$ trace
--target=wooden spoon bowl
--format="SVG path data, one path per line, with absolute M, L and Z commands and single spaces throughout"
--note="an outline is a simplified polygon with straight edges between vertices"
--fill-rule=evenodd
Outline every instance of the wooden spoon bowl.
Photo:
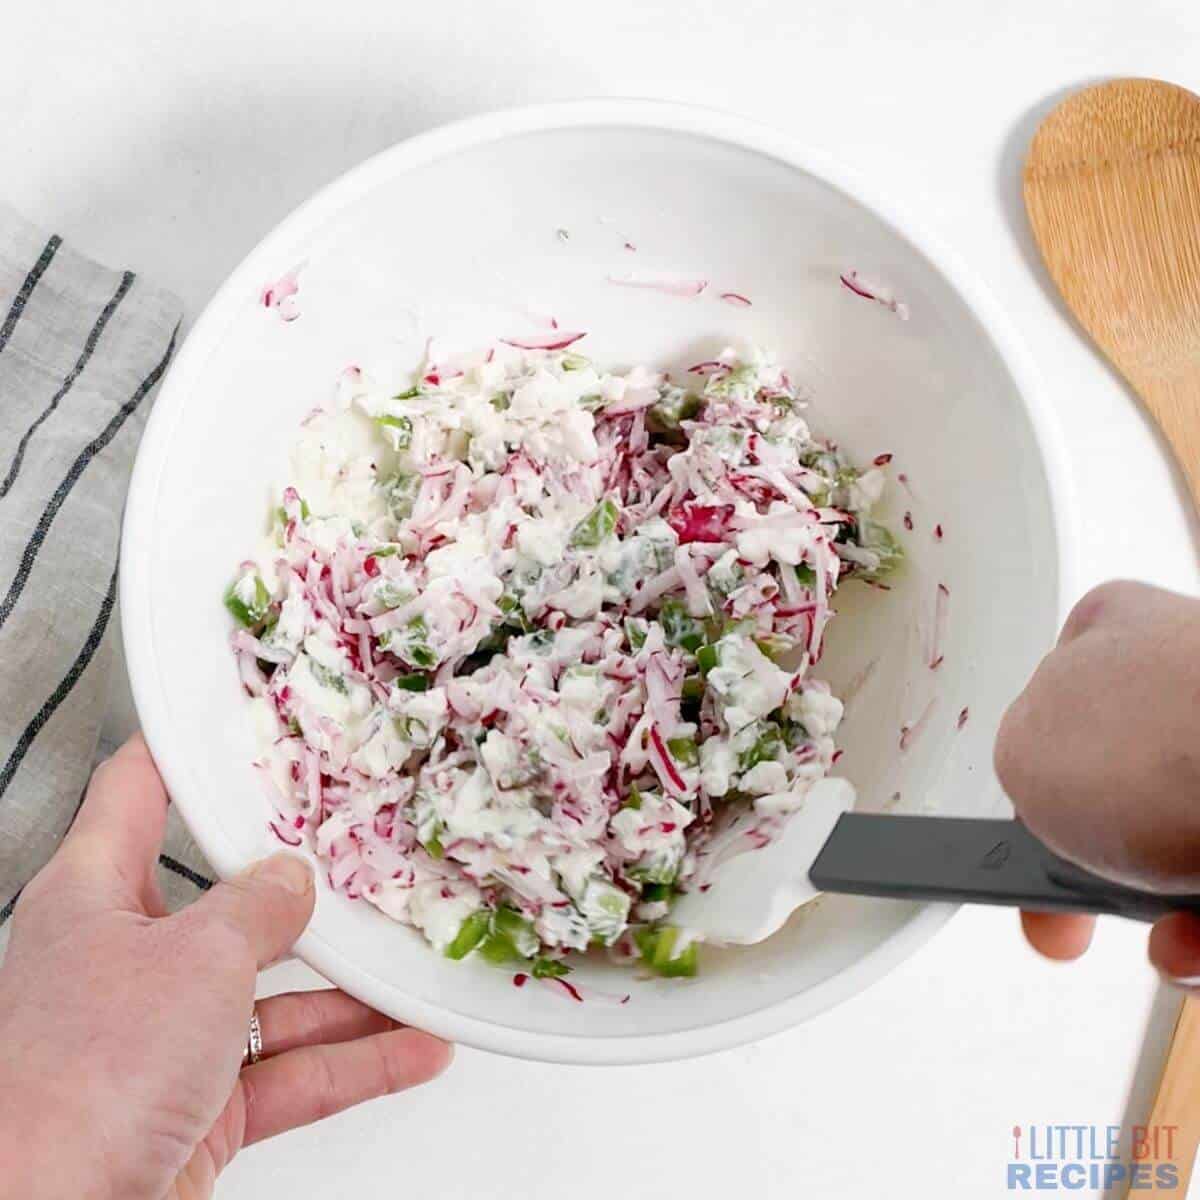
M 1180 87 L 1159 81 L 1132 79 L 1101 84 L 1072 95 L 1046 117 L 1032 140 L 1024 172 L 1024 196 L 1034 235 L 1046 265 L 1069 307 L 1103 352 L 1136 391 L 1174 449 L 1195 500 L 1200 505 L 1200 97 Z

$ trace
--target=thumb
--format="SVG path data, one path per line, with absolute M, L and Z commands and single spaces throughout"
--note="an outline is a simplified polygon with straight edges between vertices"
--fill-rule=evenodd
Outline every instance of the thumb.
M 307 861 L 295 855 L 280 853 L 253 864 L 242 873 L 215 886 L 184 912 L 191 920 L 220 922 L 237 930 L 247 939 L 260 969 L 283 956 L 302 933 L 312 915 L 315 899 L 313 870 Z

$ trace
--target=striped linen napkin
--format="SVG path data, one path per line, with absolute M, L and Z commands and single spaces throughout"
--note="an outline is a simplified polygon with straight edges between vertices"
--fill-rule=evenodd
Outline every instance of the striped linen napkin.
M 134 276 L 99 266 L 0 204 L 0 450 L 0 951 L 20 890 L 51 855 L 74 817 L 95 757 L 115 668 L 117 561 L 121 515 L 134 453 L 157 385 L 172 357 L 179 329 L 179 302 Z M 162 861 L 164 892 L 175 905 L 209 884 L 210 873 L 174 815 Z

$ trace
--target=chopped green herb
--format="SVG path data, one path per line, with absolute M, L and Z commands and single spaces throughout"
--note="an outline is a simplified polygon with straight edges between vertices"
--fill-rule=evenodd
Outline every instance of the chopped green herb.
M 348 686 L 344 676 L 334 671 L 310 656 L 308 661 L 311 672 L 318 683 L 343 695 L 348 695 Z

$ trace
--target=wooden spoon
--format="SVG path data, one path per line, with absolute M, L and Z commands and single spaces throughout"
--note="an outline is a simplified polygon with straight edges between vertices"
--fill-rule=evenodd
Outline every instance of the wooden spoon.
M 1161 81 L 1130 79 L 1090 87 L 1068 98 L 1048 115 L 1033 137 L 1024 172 L 1024 196 L 1034 235 L 1049 272 L 1076 318 L 1138 395 L 1172 447 L 1195 502 L 1200 508 L 1200 96 Z M 1174 1163 L 1178 1177 L 1177 1187 L 1156 1189 L 1154 1195 L 1185 1197 L 1200 1136 L 1200 1001 L 1189 999 L 1183 1005 L 1149 1123 L 1161 1130 L 1161 1144 L 1151 1147 L 1148 1164 Z

